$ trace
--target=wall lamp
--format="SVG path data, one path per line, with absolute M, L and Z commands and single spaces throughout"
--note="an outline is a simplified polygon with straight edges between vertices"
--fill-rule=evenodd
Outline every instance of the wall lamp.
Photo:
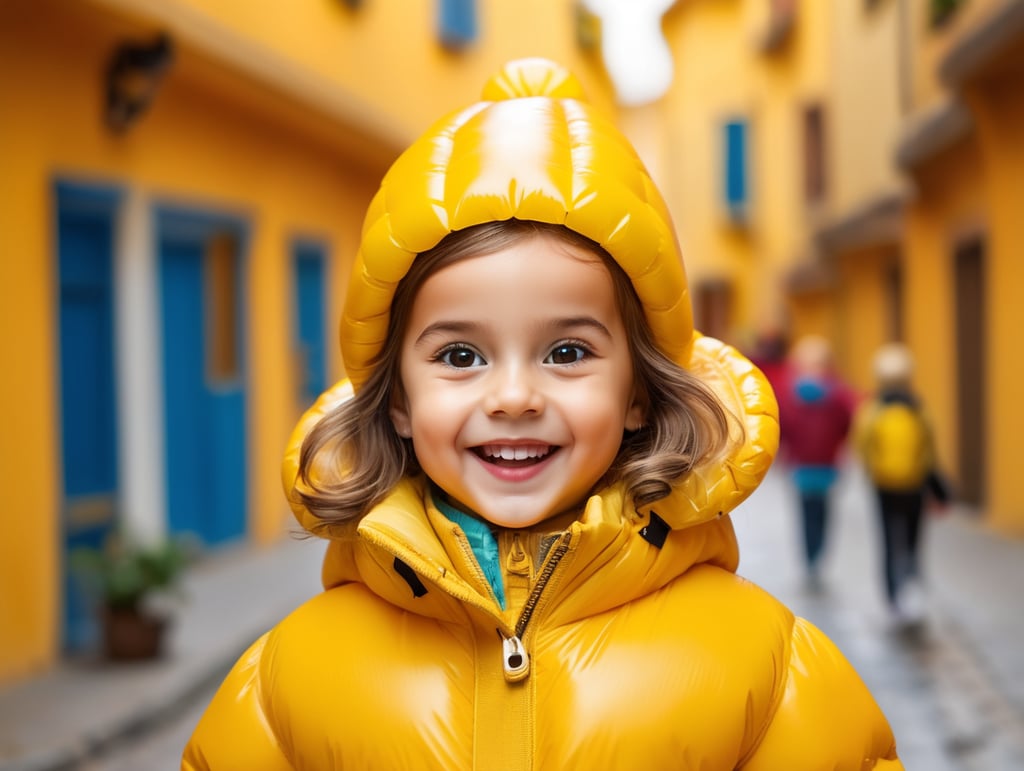
M 142 115 L 152 102 L 163 78 L 173 61 L 174 55 L 173 42 L 167 34 L 161 33 L 150 43 L 127 41 L 120 43 L 115 50 L 105 74 L 105 117 L 108 127 L 116 133 L 123 133 Z

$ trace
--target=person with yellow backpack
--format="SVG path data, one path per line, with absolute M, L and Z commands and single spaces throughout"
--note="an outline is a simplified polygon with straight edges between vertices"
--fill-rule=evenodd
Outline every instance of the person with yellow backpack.
M 913 359 L 908 347 L 899 343 L 890 343 L 881 347 L 874 356 L 873 367 L 877 388 L 875 395 L 859 408 L 855 422 L 854 439 L 857 450 L 876 493 L 881 520 L 884 554 L 884 583 L 886 595 L 894 620 L 901 626 L 916 625 L 923 620 L 923 605 L 919 551 L 923 517 L 927 501 L 933 499 L 942 507 L 949 501 L 949 491 L 937 468 L 932 430 L 919 398 L 912 388 Z

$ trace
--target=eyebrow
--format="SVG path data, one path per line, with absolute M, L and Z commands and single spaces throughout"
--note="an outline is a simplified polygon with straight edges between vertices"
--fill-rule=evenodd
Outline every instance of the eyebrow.
M 430 337 L 438 334 L 463 335 L 480 330 L 484 325 L 472 321 L 442 320 L 428 325 L 417 337 L 413 345 L 418 346 Z M 578 328 L 589 328 L 609 339 L 613 336 L 605 325 L 591 316 L 578 316 L 554 319 L 544 325 L 555 331 L 567 331 Z
M 462 335 L 480 329 L 481 325 L 477 322 L 465 321 L 439 321 L 428 325 L 417 337 L 414 343 L 414 347 L 418 346 L 425 340 L 433 335 L 444 334 Z
M 569 330 L 581 327 L 592 329 L 609 339 L 613 336 L 607 327 L 595 318 L 588 316 L 579 316 L 555 320 L 551 325 L 554 330 Z

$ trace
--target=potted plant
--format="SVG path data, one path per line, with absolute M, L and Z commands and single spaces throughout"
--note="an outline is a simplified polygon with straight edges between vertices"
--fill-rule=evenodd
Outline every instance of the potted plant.
M 114 660 L 131 660 L 155 658 L 162 654 L 164 637 L 169 625 L 172 601 L 180 594 L 180 580 L 193 555 L 191 544 L 182 538 L 170 538 L 151 543 L 145 543 L 115 533 L 100 547 L 80 547 L 71 553 L 71 567 L 82 577 L 87 592 L 95 597 L 100 625 L 104 656 Z

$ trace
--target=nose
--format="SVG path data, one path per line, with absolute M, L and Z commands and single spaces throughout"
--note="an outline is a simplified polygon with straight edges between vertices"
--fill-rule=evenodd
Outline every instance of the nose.
M 489 415 L 516 418 L 529 415 L 538 415 L 543 412 L 545 401 L 543 393 L 536 381 L 537 373 L 532 373 L 528 366 L 512 365 L 496 369 L 489 381 L 484 403 L 485 410 Z

